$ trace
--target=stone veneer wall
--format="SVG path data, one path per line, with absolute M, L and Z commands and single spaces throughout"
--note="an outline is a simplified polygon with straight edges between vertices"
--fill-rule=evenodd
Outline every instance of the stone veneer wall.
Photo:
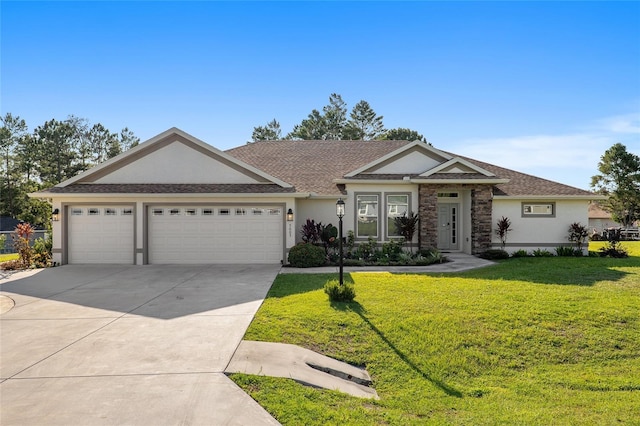
M 419 216 L 419 242 L 420 248 L 432 248 L 437 247 L 438 237 L 437 233 L 438 227 L 437 195 L 439 186 L 427 184 L 420 184 L 418 200 L 419 206 L 418 210 Z
M 472 237 L 472 254 L 477 254 L 492 248 L 492 186 L 488 185 L 477 185 L 471 192 L 471 202 L 472 206 L 471 211 Z
M 491 248 L 492 233 L 492 185 L 459 184 L 446 186 L 446 191 L 456 191 L 471 190 L 471 222 L 472 254 L 480 253 Z M 438 237 L 437 232 L 438 226 L 437 193 L 443 190 L 443 186 L 435 184 L 419 184 L 419 213 L 420 221 L 419 230 L 420 248 L 437 247 Z

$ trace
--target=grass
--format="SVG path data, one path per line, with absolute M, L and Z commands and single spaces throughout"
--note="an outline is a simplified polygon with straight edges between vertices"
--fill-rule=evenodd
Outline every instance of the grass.
M 640 256 L 626 259 L 584 258 L 513 258 L 490 267 L 464 273 L 428 275 L 424 274 L 354 273 L 346 276 L 354 282 L 357 295 L 354 304 L 329 303 L 322 287 L 335 274 L 279 275 L 244 339 L 292 343 L 305 347 L 368 369 L 380 397 L 378 401 L 356 398 L 333 391 L 312 389 L 286 379 L 235 374 L 230 377 L 284 425 L 308 425 L 519 424 L 533 425 L 606 424 L 640 424 Z
M 622 241 L 621 246 L 625 248 L 630 256 L 640 257 L 640 241 Z M 589 250 L 597 252 L 608 243 L 605 241 L 594 241 L 589 243 Z
M 0 254 L 0 263 L 12 260 L 18 259 L 19 257 L 20 256 L 16 253 L 11 253 L 7 254 Z

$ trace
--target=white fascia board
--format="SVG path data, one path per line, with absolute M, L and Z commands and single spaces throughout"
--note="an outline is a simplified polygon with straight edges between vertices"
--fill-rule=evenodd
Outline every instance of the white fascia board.
M 435 154 L 448 160 L 452 158 L 451 155 L 432 147 L 423 142 L 415 141 L 379 158 L 374 161 L 363 166 L 353 171 L 346 174 L 345 177 L 352 177 L 388 160 L 395 156 L 400 154 L 417 146 Z
M 400 180 L 378 179 L 335 179 L 331 182 L 338 184 L 410 184 L 415 182 L 408 180 Z
M 493 197 L 494 200 L 515 200 L 532 201 L 539 200 L 543 201 L 554 200 L 605 200 L 609 197 L 597 194 L 592 195 L 520 195 L 516 196 L 502 195 L 498 195 Z
M 455 157 L 446 162 L 439 165 L 430 170 L 427 171 L 420 175 L 422 177 L 427 177 L 431 175 L 439 172 L 455 164 L 461 164 L 475 171 L 488 177 L 492 177 L 496 175 L 484 169 L 479 167 L 472 163 L 459 157 Z
M 492 178 L 482 179 L 436 179 L 419 178 L 415 179 L 411 179 L 410 182 L 420 184 L 439 184 L 443 185 L 450 184 L 502 184 L 507 183 L 511 180 L 502 178 L 498 178 L 490 179 Z
M 310 194 L 308 198 L 311 199 L 327 199 L 336 200 L 340 198 L 344 199 L 348 199 L 348 195 L 339 194 L 331 195 L 323 195 L 313 194 L 314 193 Z
M 154 198 L 309 198 L 310 193 L 226 193 L 222 194 L 214 193 L 64 193 L 48 194 L 45 198 L 40 194 L 30 193 L 29 196 L 35 198 L 61 199 L 74 198 L 131 198 L 133 199 L 137 198 L 141 199 Z
M 269 181 L 285 188 L 292 188 L 291 184 L 285 182 L 231 156 L 199 139 L 175 127 L 173 127 L 156 136 L 108 160 L 54 186 L 65 187 L 97 172 L 112 164 L 130 156 L 173 134 L 181 136 L 208 151 L 234 164 L 264 178 Z

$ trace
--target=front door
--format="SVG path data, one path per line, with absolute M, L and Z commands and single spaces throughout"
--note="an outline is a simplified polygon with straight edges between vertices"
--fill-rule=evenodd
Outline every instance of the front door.
M 439 226 L 438 231 L 438 250 L 459 250 L 458 239 L 458 230 L 459 232 L 458 219 L 459 205 L 456 203 L 438 203 L 438 222 Z

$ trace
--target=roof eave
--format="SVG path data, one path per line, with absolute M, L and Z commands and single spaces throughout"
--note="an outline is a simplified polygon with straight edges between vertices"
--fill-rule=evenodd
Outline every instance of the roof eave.
M 420 184 L 490 184 L 494 185 L 499 184 L 505 184 L 509 182 L 509 179 L 499 178 L 475 179 L 435 179 L 415 178 L 410 180 L 410 182 Z
M 587 194 L 583 195 L 494 195 L 493 199 L 496 200 L 502 199 L 517 200 L 555 200 L 560 199 L 583 200 L 598 200 L 607 199 L 607 197 L 602 195 L 596 194 Z
M 332 182 L 336 184 L 355 184 L 359 183 L 372 184 L 412 184 L 411 180 L 391 179 L 334 179 Z
M 309 198 L 310 193 L 302 193 L 298 192 L 294 193 L 89 193 L 41 193 L 38 192 L 26 194 L 32 198 L 45 198 L 49 199 L 72 198 L 141 198 L 147 199 L 148 198 L 284 198 Z

